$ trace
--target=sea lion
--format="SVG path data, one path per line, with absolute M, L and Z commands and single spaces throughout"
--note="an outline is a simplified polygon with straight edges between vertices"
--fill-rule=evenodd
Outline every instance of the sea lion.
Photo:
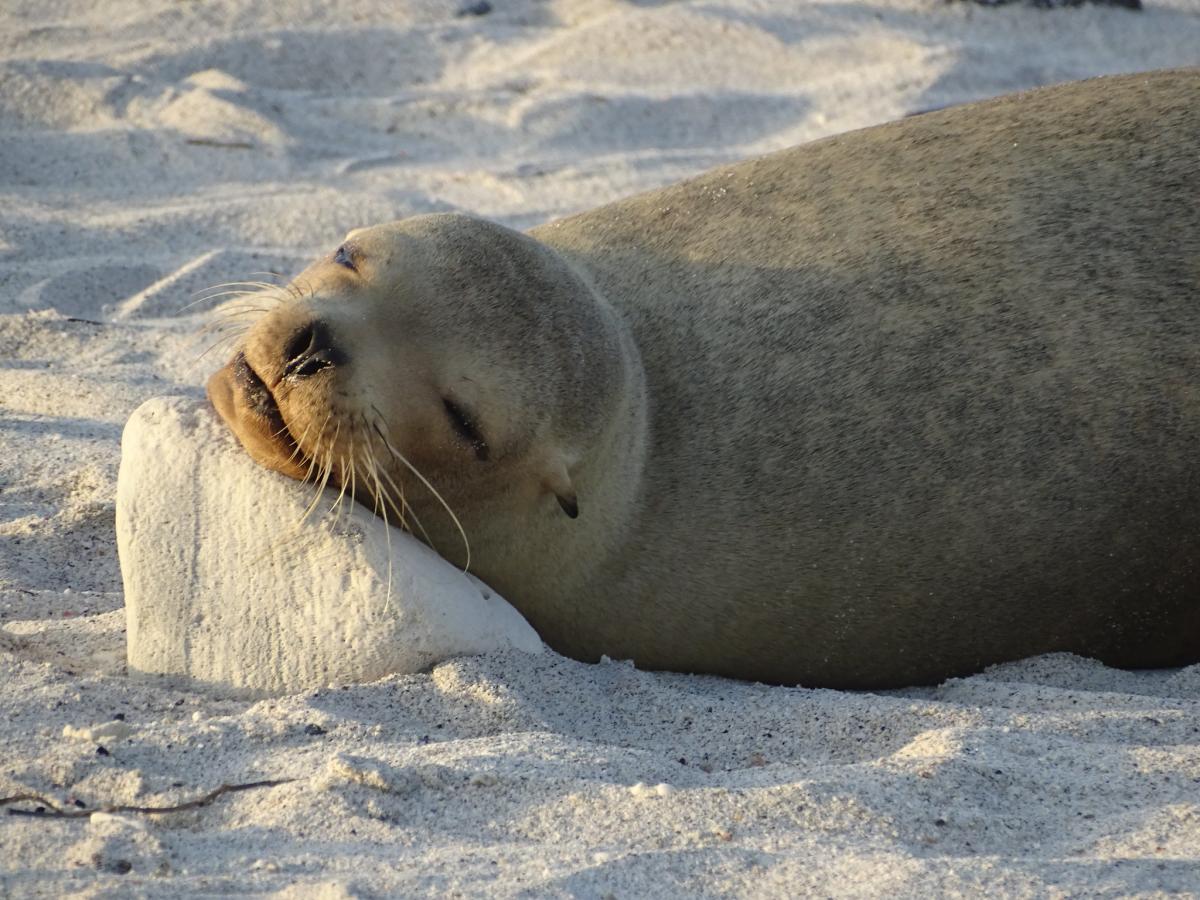
M 421 216 L 356 232 L 291 283 L 288 298 L 258 320 L 208 388 L 215 405 L 257 460 L 296 476 L 327 471 L 377 509 L 382 497 L 449 560 L 469 568 L 511 600 L 553 649 L 583 660 L 624 657 L 643 667 L 811 686 L 881 688 L 933 682 L 1039 652 L 1070 651 L 1123 667 L 1177 666 L 1200 659 L 1200 68 L 1089 80 L 940 111 L 791 148 L 521 233 L 461 214 Z

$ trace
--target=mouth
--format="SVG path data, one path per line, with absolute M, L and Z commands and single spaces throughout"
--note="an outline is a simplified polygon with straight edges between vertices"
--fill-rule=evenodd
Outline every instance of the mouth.
M 232 361 L 232 375 L 237 386 L 242 392 L 244 402 L 249 410 L 264 419 L 271 436 L 289 456 L 298 452 L 297 444 L 284 419 L 274 396 L 263 380 L 258 375 L 249 364 L 243 353 L 239 352 Z
M 213 375 L 208 382 L 207 393 L 214 407 L 252 457 L 262 465 L 303 481 L 307 476 L 309 460 L 300 448 L 289 428 L 271 391 L 246 360 L 244 353 L 239 352 L 228 364 Z

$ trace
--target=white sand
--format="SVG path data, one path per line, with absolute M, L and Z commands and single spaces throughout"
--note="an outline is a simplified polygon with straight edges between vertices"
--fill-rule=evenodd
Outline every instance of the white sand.
M 923 2 L 641 2 L 498 0 L 489 16 L 455 18 L 456 0 L 122 0 L 5 0 L 0 18 L 0 796 L 35 791 L 63 804 L 177 804 L 226 783 L 291 777 L 285 785 L 223 796 L 206 808 L 164 816 L 104 815 L 69 821 L 0 816 L 0 896 L 182 896 L 290 890 L 289 896 L 472 895 L 505 896 L 1114 895 L 1200 892 L 1200 669 L 1128 674 L 1069 657 L 1024 661 L 939 687 L 878 695 L 777 688 L 514 654 L 468 658 L 358 687 L 253 704 L 146 686 L 124 677 L 124 620 L 113 523 L 120 426 L 140 401 L 157 394 L 196 395 L 215 358 L 196 363 L 198 318 L 178 315 L 196 289 L 266 270 L 289 272 L 354 226 L 434 209 L 466 209 L 524 227 L 726 161 L 930 107 L 1086 75 L 1200 63 L 1200 2 L 1151 0 L 1142 14 L 1099 8 L 1046 12 Z

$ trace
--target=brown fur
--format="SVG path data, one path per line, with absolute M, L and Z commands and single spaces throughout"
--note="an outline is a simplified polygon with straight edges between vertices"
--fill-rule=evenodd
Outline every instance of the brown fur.
M 387 416 L 472 537 L 472 570 L 510 598 L 551 646 L 577 658 L 628 657 L 641 666 L 809 685 L 873 688 L 936 681 L 996 662 L 1061 649 L 1122 666 L 1171 666 L 1200 660 L 1200 477 L 1200 69 L 1092 80 L 924 115 L 777 153 L 532 230 L 536 241 L 466 216 L 428 216 L 361 232 L 361 242 L 392 258 L 359 300 L 327 260 L 305 274 L 314 297 L 265 318 L 246 343 L 256 371 L 271 370 L 290 317 L 323 316 L 352 356 L 344 372 L 303 388 L 290 414 L 285 379 L 276 394 L 287 422 L 361 406 L 363 396 L 402 398 Z M 476 384 L 472 400 L 498 444 L 494 459 L 474 463 L 442 436 L 433 398 L 452 384 Z M 462 562 L 445 514 L 416 485 L 405 490 L 440 551 Z M 553 499 L 573 490 L 581 515 L 569 520 Z

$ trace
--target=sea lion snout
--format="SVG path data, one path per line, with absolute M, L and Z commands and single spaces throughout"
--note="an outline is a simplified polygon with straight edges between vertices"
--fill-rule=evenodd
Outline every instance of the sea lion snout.
M 207 394 L 214 407 L 252 457 L 265 466 L 295 478 L 304 478 L 306 470 L 298 456 L 297 447 L 284 421 L 272 392 L 249 364 L 244 353 L 239 351 L 224 367 L 212 375 L 207 384 Z
M 348 361 L 348 355 L 335 342 L 329 326 L 323 320 L 312 320 L 302 325 L 287 339 L 282 348 L 283 377 L 296 378 L 308 378 L 329 367 L 343 365 Z

